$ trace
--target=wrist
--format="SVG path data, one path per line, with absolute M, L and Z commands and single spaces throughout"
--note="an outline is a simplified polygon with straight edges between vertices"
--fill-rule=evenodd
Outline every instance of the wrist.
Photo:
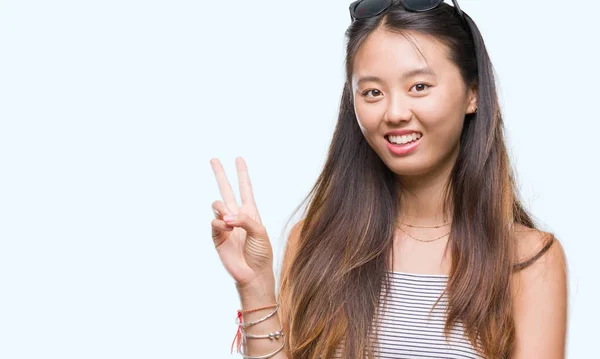
M 246 309 L 249 306 L 261 306 L 275 303 L 275 278 L 273 273 L 266 273 L 268 274 L 259 275 L 247 283 L 236 283 L 236 287 L 242 304 L 242 308 Z

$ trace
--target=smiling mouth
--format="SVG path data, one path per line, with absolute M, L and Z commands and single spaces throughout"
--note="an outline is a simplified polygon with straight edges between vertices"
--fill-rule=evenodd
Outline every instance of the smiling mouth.
M 416 142 L 421 139 L 423 135 L 420 133 L 414 132 L 416 133 L 411 133 L 410 135 L 392 136 L 385 136 L 386 141 L 393 145 L 398 146 L 402 146 L 415 143 Z

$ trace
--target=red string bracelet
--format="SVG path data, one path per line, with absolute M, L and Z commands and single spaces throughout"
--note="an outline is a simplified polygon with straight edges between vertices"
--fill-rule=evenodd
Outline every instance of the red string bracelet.
M 238 353 L 240 352 L 241 340 L 241 331 L 243 320 L 243 313 L 249 313 L 264 309 L 272 308 L 273 307 L 277 307 L 277 303 L 272 305 L 266 306 L 258 308 L 246 310 L 237 310 L 236 324 L 237 322 L 238 324 L 238 328 L 231 347 L 231 354 L 233 351 L 233 347 L 237 339 L 237 347 L 236 349 Z

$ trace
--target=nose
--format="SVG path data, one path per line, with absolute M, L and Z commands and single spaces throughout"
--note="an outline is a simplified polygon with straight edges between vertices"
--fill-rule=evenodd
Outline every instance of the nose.
M 409 121 L 413 116 L 409 101 L 405 98 L 398 96 L 391 96 L 389 100 L 384 118 L 385 121 L 389 123 L 399 123 L 405 121 Z

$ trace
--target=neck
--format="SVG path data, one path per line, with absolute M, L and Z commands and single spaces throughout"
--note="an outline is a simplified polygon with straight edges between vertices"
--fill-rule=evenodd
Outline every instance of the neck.
M 452 207 L 450 202 L 448 208 L 449 213 L 444 213 L 445 193 L 445 187 L 449 180 L 451 171 L 457 155 L 458 150 L 449 161 L 444 161 L 445 163 L 434 170 L 423 175 L 413 176 L 399 176 L 398 181 L 400 197 L 400 205 L 399 222 L 403 222 L 416 225 L 438 225 L 452 220 Z

